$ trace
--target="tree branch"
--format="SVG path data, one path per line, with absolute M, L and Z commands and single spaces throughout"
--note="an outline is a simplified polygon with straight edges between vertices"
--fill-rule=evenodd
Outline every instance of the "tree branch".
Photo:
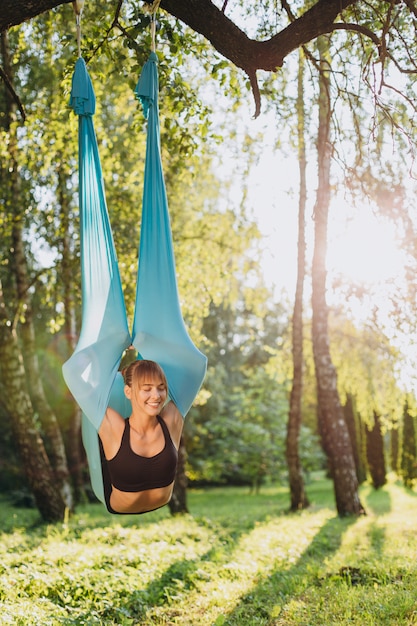
M 346 23 L 334 23 L 332 30 L 347 30 L 357 32 L 369 38 L 376 46 L 378 50 L 381 46 L 381 41 L 379 37 L 372 31 L 368 28 L 364 26 L 358 24 L 352 23 Z
M 26 114 L 22 103 L 11 82 L 6 72 L 0 66 L 0 77 L 5 83 L 7 89 L 15 102 L 22 117 L 23 123 L 26 119 Z
M 249 78 L 255 99 L 255 116 L 259 114 L 260 106 L 260 98 L 257 80 L 257 70 L 275 71 L 283 65 L 285 59 L 290 53 L 321 35 L 340 29 L 353 30 L 370 38 L 378 48 L 380 55 L 382 43 L 379 37 L 365 26 L 358 24 L 335 22 L 338 16 L 348 7 L 357 4 L 360 0 L 317 0 L 313 6 L 297 17 L 290 11 L 288 0 L 282 0 L 282 6 L 287 10 L 291 24 L 267 40 L 259 41 L 249 38 L 244 31 L 225 15 L 225 10 L 228 0 L 224 0 L 222 8 L 217 8 L 211 0 L 161 0 L 160 7 L 206 38 L 221 55 L 243 70 Z M 2 9 L 0 13 L 0 32 L 10 27 L 32 18 L 41 13 L 61 5 L 68 4 L 72 0 L 2 0 Z M 115 18 L 110 30 L 116 26 L 120 26 L 117 19 L 123 0 L 110 0 L 115 7 Z M 416 14 L 415 0 L 403 0 L 411 14 Z M 146 0 L 137 0 L 140 4 Z
M 251 39 L 239 28 L 219 9 L 209 0 L 161 0 L 160 7 L 179 19 L 209 40 L 217 51 L 251 76 L 255 70 L 275 71 L 282 66 L 285 58 L 289 53 L 320 35 L 331 31 L 335 18 L 347 7 L 354 4 L 359 0 L 318 0 L 315 5 L 284 29 L 268 40 L 258 41 Z
M 119 23 L 119 18 L 123 2 L 123 0 L 117 0 L 117 5 L 112 23 L 105 33 L 103 38 L 100 41 L 95 47 L 90 55 L 91 57 L 95 56 L 99 49 L 104 45 L 113 29 L 117 26 L 120 28 Z
M 261 111 L 261 100 L 258 82 L 257 79 L 256 71 L 252 72 L 254 73 L 248 75 L 250 82 L 255 103 L 255 109 L 254 118 L 256 119 L 259 115 Z
M 71 3 L 73 0 L 1 0 L 0 23 L 0 32 L 2 32 L 13 26 L 20 24 L 33 18 L 42 13 L 61 5 Z
M 161 0 L 160 7 L 208 39 L 217 51 L 252 77 L 255 70 L 273 71 L 282 66 L 285 58 L 289 53 L 320 35 L 331 31 L 336 17 L 347 7 L 355 4 L 359 0 L 317 0 L 316 4 L 295 20 L 287 27 L 268 40 L 258 41 L 251 39 L 227 17 L 223 11 L 215 6 L 211 0 Z M 32 18 L 45 11 L 70 2 L 70 0 L 2 0 L 2 10 L 0 14 L 0 32 L 10 27 Z M 112 0 L 113 4 L 117 5 L 117 0 Z

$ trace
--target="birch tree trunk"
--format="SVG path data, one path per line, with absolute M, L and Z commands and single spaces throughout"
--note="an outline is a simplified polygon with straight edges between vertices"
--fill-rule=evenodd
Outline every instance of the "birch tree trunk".
M 360 514 L 364 512 L 358 493 L 358 482 L 351 443 L 337 388 L 337 374 L 330 356 L 328 326 L 328 309 L 326 299 L 326 281 L 327 275 L 326 264 L 328 216 L 330 200 L 331 139 L 330 126 L 331 115 L 328 40 L 323 36 L 317 39 L 320 56 L 319 102 L 319 122 L 317 148 L 318 152 L 318 186 L 314 211 L 314 224 L 315 228 L 312 273 L 312 339 L 318 398 L 318 410 L 323 446 L 328 458 L 334 487 L 337 511 L 340 516 Z
M 298 263 L 296 288 L 292 322 L 292 342 L 293 378 L 290 399 L 289 415 L 287 427 L 286 448 L 286 456 L 289 476 L 290 498 L 290 510 L 294 511 L 308 507 L 309 502 L 305 492 L 304 482 L 299 453 L 299 438 L 302 419 L 301 406 L 303 383 L 303 291 L 305 275 L 305 252 L 306 248 L 305 233 L 306 181 L 306 173 L 305 126 L 304 95 L 303 83 L 304 79 L 304 58 L 301 50 L 299 56 L 297 110 L 298 142 L 298 157 L 300 178 L 299 191 L 298 226 Z
M 60 493 L 56 488 L 56 484 L 51 466 L 34 420 L 34 412 L 26 386 L 26 374 L 16 335 L 6 311 L 1 284 L 0 285 L 0 377 L 4 391 L 1 395 L 1 401 L 10 417 L 13 435 L 16 442 L 28 482 L 43 520 L 47 522 L 61 521 L 64 517 L 65 505 Z

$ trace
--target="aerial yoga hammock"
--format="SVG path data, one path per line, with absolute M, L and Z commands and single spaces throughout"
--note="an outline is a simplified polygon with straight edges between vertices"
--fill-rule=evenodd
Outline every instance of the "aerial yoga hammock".
M 85 63 L 79 53 L 73 77 L 70 105 L 79 117 L 79 196 L 81 239 L 82 306 L 82 323 L 78 343 L 73 354 L 63 365 L 63 374 L 67 385 L 82 411 L 82 437 L 87 456 L 92 487 L 97 498 L 106 505 L 109 511 L 114 512 L 109 505 L 109 483 L 98 432 L 109 405 L 126 419 L 131 414 L 131 404 L 124 394 L 124 382 L 119 367 L 124 351 L 132 345 L 137 351 L 139 359 L 155 360 L 162 368 L 168 381 L 169 396 L 183 417 L 187 414 L 204 379 L 206 368 L 206 358 L 193 344 L 187 332 L 180 309 L 167 199 L 161 163 L 158 100 L 158 80 L 157 57 L 153 49 L 143 69 L 135 90 L 136 96 L 141 100 L 147 121 L 147 137 L 136 296 L 132 332 L 129 332 L 126 310 L 106 202 L 96 138 L 93 123 L 95 108 L 95 96 Z

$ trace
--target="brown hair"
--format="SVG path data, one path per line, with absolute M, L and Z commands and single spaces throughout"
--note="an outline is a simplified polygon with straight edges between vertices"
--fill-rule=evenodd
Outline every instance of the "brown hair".
M 135 360 L 122 371 L 125 384 L 131 388 L 133 383 L 139 385 L 144 379 L 149 378 L 151 381 L 159 377 L 168 391 L 168 386 L 165 374 L 159 364 L 154 361 L 148 360 Z

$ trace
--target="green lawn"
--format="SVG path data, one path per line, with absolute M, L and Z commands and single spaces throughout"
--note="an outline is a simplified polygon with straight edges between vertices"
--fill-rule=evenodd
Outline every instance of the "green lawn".
M 335 514 L 331 483 L 318 479 L 309 485 L 308 494 L 313 503 L 309 511 L 287 515 L 288 495 L 285 488 L 266 488 L 258 495 L 250 495 L 245 489 L 229 488 L 189 492 L 189 505 L 192 515 L 172 518 L 167 508 L 144 516 L 109 516 L 101 505 L 84 506 L 66 525 L 41 526 L 36 512 L 11 508 L 3 501 L 0 507 L 1 542 L 0 547 L 0 624 L 22 625 L 117 625 L 256 626 L 338 626 L 354 624 L 360 626 L 409 625 L 417 623 L 417 494 L 393 482 L 377 493 L 366 485 L 360 493 L 368 514 L 357 519 L 338 519 Z

